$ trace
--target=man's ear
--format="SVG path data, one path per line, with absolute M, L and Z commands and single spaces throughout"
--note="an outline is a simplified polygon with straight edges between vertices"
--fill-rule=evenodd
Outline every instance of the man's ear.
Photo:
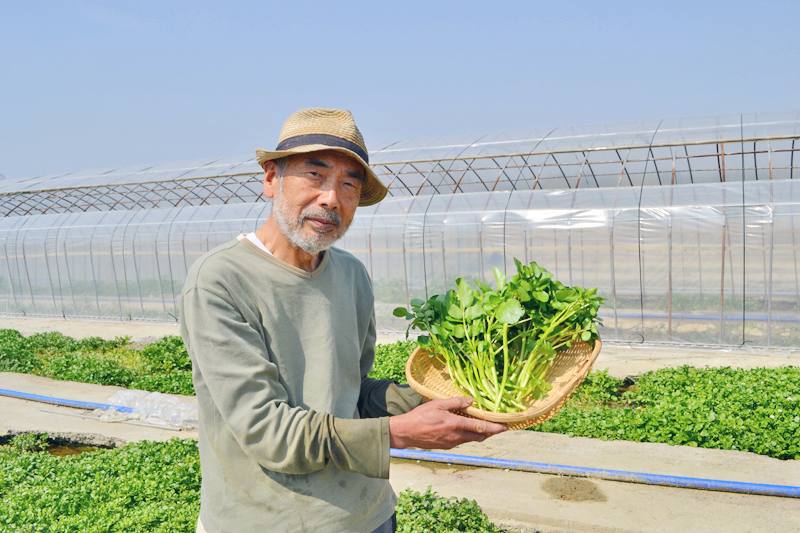
M 278 165 L 273 161 L 268 161 L 263 164 L 264 172 L 263 194 L 267 198 L 274 198 L 275 194 L 277 190 L 279 177 L 278 178 L 279 170 Z

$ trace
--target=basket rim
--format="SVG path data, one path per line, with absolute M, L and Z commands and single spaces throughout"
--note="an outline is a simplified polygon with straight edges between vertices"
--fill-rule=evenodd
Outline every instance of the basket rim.
M 513 413 L 497 413 L 469 406 L 458 411 L 462 413 L 475 418 L 502 423 L 515 423 L 524 422 L 545 415 L 554 409 L 566 396 L 570 395 L 588 374 L 599 354 L 602 344 L 601 340 L 597 338 L 592 352 L 586 356 L 584 360 L 564 386 L 554 393 L 550 393 L 542 400 L 538 401 L 536 405 L 523 412 Z M 413 376 L 411 370 L 415 358 L 426 356 L 429 351 L 417 346 L 407 361 L 405 370 L 408 383 L 414 390 L 427 399 L 445 399 L 451 397 L 432 390 L 416 380 Z

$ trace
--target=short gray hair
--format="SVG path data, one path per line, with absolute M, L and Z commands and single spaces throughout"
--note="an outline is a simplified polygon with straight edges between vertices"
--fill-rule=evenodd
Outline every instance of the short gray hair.
M 286 156 L 273 160 L 278 167 L 278 179 L 282 178 L 285 171 L 288 165 L 289 156 Z

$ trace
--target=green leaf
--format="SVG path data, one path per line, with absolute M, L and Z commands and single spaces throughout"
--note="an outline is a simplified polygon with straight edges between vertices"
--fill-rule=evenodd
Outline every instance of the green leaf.
M 447 307 L 447 312 L 449 316 L 455 319 L 461 320 L 463 316 L 463 313 L 461 308 L 453 302 Z
M 411 306 L 414 307 L 421 307 L 425 303 L 423 300 L 414 298 L 410 302 Z
M 515 299 L 511 299 L 504 302 L 498 306 L 496 314 L 496 319 L 502 323 L 511 325 L 516 323 L 521 319 L 524 314 L 524 310 L 519 301 Z
M 565 289 L 556 291 L 556 297 L 559 301 L 564 302 L 575 302 L 578 297 L 575 291 L 571 289 Z
M 463 326 L 463 325 L 458 324 L 460 325 L 455 325 L 452 332 L 454 337 L 459 338 L 459 339 L 465 337 L 465 330 Z
M 442 325 L 435 323 L 431 325 L 432 334 L 433 333 L 442 338 L 447 337 L 447 332 Z
M 581 339 L 585 342 L 587 342 L 591 339 L 592 333 L 591 331 L 584 331 L 581 335 Z
M 469 326 L 469 333 L 471 337 L 477 337 L 482 331 L 484 325 L 482 321 L 473 321 Z
M 494 267 L 493 271 L 496 282 L 497 283 L 498 291 L 502 291 L 505 287 L 506 283 L 506 275 L 500 270 L 496 267 Z
M 395 317 L 402 318 L 406 318 L 406 317 L 408 313 L 407 309 L 404 307 L 398 307 L 393 310 L 393 314 Z
M 458 296 L 462 307 L 466 307 L 471 306 L 474 298 L 474 291 L 465 280 L 459 278 L 457 281 Z
M 474 280 L 474 281 L 484 295 L 485 294 L 490 292 L 494 292 L 492 288 L 481 281 L 477 279 Z
M 520 301 L 525 302 L 529 301 L 531 299 L 531 295 L 521 286 L 519 286 L 516 291 L 515 291 L 520 300 Z
M 550 301 L 549 300 L 549 296 L 546 292 L 542 291 L 536 291 L 532 293 L 532 296 L 539 301 L 544 302 Z
M 464 318 L 469 321 L 473 321 L 480 317 L 484 315 L 484 311 L 480 305 L 476 304 L 466 309 L 464 314 Z

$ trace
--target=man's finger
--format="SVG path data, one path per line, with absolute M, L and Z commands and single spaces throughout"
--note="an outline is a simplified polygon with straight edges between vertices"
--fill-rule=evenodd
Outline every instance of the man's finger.
M 446 410 L 450 411 L 462 409 L 470 406 L 473 402 L 472 398 L 468 397 L 454 397 L 440 400 L 440 407 Z
M 508 430 L 507 425 L 487 421 L 483 420 L 474 420 L 472 428 L 467 427 L 468 430 L 473 431 L 477 433 L 492 435 L 500 433 Z

